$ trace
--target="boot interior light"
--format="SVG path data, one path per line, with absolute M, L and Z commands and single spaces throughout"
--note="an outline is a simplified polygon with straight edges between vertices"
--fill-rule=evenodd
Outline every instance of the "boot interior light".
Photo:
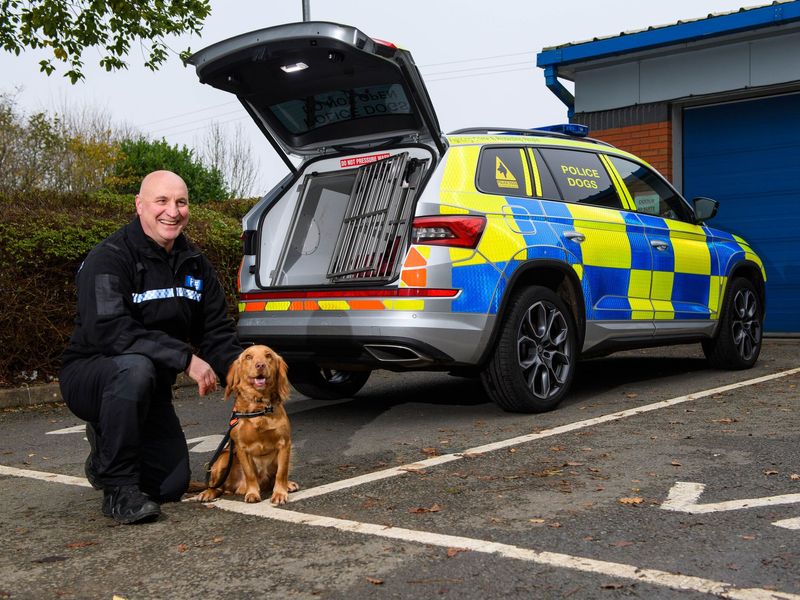
M 281 66 L 280 69 L 287 73 L 292 73 L 304 70 L 308 68 L 308 65 L 302 62 L 297 62 L 297 63 L 286 65 Z

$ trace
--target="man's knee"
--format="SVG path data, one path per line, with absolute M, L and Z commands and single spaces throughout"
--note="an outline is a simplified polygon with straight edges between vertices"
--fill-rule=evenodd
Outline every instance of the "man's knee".
M 117 368 L 113 381 L 114 395 L 133 400 L 149 400 L 155 389 L 157 378 L 157 370 L 152 360 L 143 355 L 134 354 L 116 356 L 112 359 Z

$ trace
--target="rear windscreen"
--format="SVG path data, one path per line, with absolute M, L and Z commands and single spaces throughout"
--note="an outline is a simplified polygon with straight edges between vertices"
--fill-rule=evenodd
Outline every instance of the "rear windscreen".
M 299 135 L 328 125 L 350 121 L 358 121 L 371 118 L 392 115 L 412 115 L 412 106 L 401 84 L 393 83 L 329 91 L 270 105 L 269 110 L 281 125 L 292 134 Z

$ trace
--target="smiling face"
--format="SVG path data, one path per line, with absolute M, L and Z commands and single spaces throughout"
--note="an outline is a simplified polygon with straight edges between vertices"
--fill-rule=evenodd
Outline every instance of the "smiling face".
M 136 197 L 136 208 L 144 233 L 167 251 L 171 251 L 175 240 L 188 222 L 189 212 L 187 186 L 179 176 L 169 171 L 156 171 L 145 177 L 142 183 L 139 193 Z
M 246 391 L 246 395 L 250 396 L 254 393 L 268 401 L 282 402 L 288 398 L 289 392 L 286 363 L 282 358 L 268 347 L 261 345 L 255 345 L 246 349 L 233 364 L 228 375 L 228 387 L 225 392 L 227 397 L 234 389 L 239 393 Z M 248 389 L 253 391 L 247 393 Z

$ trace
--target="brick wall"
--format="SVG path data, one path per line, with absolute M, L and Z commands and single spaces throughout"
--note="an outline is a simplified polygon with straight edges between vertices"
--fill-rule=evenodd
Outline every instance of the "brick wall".
M 605 141 L 623 150 L 628 151 L 646 161 L 670 181 L 672 181 L 672 127 L 670 121 L 663 121 L 605 129 L 590 130 L 590 137 Z

